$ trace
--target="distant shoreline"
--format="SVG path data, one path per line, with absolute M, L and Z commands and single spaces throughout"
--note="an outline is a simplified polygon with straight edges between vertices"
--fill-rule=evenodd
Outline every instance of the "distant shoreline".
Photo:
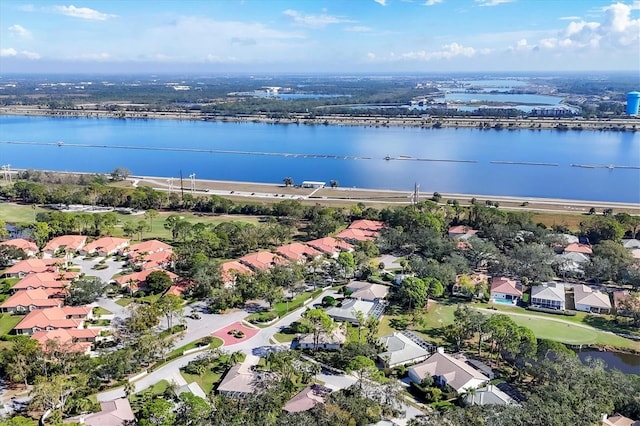
M 11 116 L 26 116 L 64 118 L 98 118 L 144 120 L 153 119 L 247 123 L 279 124 L 286 125 L 319 125 L 342 126 L 388 127 L 452 128 L 474 128 L 490 130 L 527 130 L 622 131 L 635 132 L 640 130 L 640 118 L 587 119 L 567 118 L 509 118 L 487 117 L 415 117 L 411 116 L 397 117 L 353 115 L 319 115 L 311 117 L 307 114 L 291 114 L 286 118 L 272 118 L 265 114 L 253 114 L 229 116 L 220 116 L 203 113 L 197 111 L 181 112 L 145 112 L 125 110 L 119 111 L 110 111 L 98 109 L 69 110 L 19 106 L 0 106 L 0 115 Z

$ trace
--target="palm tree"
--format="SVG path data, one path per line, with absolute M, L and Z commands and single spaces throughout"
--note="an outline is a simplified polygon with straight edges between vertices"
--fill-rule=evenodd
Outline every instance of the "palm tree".
M 128 398 L 135 393 L 135 385 L 133 382 L 127 381 L 124 386 L 124 391 L 126 398 Z

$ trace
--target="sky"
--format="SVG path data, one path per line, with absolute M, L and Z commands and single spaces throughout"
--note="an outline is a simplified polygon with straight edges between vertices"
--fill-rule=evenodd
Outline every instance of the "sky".
M 0 73 L 26 72 L 186 72 L 315 72 L 348 73 L 518 71 L 640 71 L 640 0 L 435 0 L 114 0 L 94 1 L 0 0 Z

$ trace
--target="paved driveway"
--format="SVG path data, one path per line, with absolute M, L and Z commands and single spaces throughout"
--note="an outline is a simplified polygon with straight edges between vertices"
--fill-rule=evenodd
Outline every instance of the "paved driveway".
M 105 263 L 108 267 L 108 268 L 100 270 L 91 269 L 96 265 L 104 258 L 98 257 L 86 260 L 81 256 L 78 256 L 72 259 L 72 263 L 80 267 L 83 273 L 88 276 L 96 276 L 106 283 L 110 282 L 113 276 L 117 273 L 121 272 L 125 262 L 117 261 L 112 257 L 106 258 Z

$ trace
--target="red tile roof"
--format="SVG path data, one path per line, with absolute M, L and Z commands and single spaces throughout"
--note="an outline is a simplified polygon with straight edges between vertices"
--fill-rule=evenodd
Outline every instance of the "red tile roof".
M 307 245 L 300 243 L 294 243 L 282 246 L 276 249 L 277 254 L 281 255 L 292 261 L 304 261 L 310 258 L 323 255 L 321 252 Z
M 50 241 L 47 244 L 43 249 L 43 251 L 54 252 L 63 247 L 68 250 L 77 251 L 85 245 L 87 237 L 82 235 L 65 235 L 58 237 L 54 238 Z
M 254 269 L 260 269 L 262 270 L 269 269 L 276 265 L 285 265 L 289 263 L 289 261 L 282 257 L 270 252 L 263 251 L 263 252 L 252 253 L 242 257 L 238 260 L 246 265 Z
M 61 273 L 55 272 L 44 272 L 40 273 L 34 273 L 28 275 L 12 287 L 12 291 L 20 290 L 24 290 L 40 288 L 55 288 L 59 289 L 67 287 L 72 279 L 76 278 L 80 274 L 73 272 L 65 272 Z
M 47 329 L 68 328 L 78 328 L 91 311 L 91 307 L 85 306 L 75 307 L 66 306 L 62 307 L 57 307 L 35 310 L 26 315 L 14 329 L 19 330 L 30 330 L 36 328 L 43 330 Z
M 477 234 L 478 231 L 464 225 L 457 225 L 459 226 L 454 226 L 450 228 L 449 228 L 448 232 L 449 236 L 466 235 L 473 235 Z
M 517 296 L 522 297 L 523 293 L 516 288 L 516 281 L 512 280 L 505 277 L 496 277 L 492 279 L 491 286 L 491 292 L 499 293 Z
M 353 228 L 355 229 L 347 228 L 336 235 L 335 238 L 347 240 L 362 241 L 369 241 L 373 240 L 379 236 L 379 233 L 361 229 Z
M 63 261 L 59 259 L 27 259 L 22 261 L 21 261 L 12 266 L 3 273 L 8 274 L 17 274 L 22 273 L 26 274 L 46 272 L 54 272 L 58 270 L 57 265 L 63 263 Z
M 591 255 L 592 253 L 592 249 L 590 245 L 577 243 L 572 243 L 568 245 L 564 248 L 565 253 L 566 252 L 576 252 L 584 254 Z
M 125 247 L 129 244 L 130 239 L 121 238 L 107 237 L 103 237 L 89 243 L 83 247 L 82 251 L 88 253 L 97 252 L 101 252 L 112 253 Z
M 172 250 L 171 246 L 167 244 L 157 240 L 150 240 L 139 243 L 130 245 L 129 249 L 127 253 L 129 257 L 135 257 L 140 254 L 152 253 L 164 251 L 168 250 Z
M 164 250 L 166 251 L 153 252 L 139 256 L 135 259 L 137 263 L 141 263 L 140 267 L 144 270 L 153 269 L 157 269 L 168 266 L 170 265 L 173 258 L 173 252 L 170 250 Z
M 14 239 L 1 242 L 0 241 L 0 245 L 8 246 L 12 246 L 21 249 L 27 253 L 30 252 L 37 252 L 38 248 L 35 243 L 24 239 Z
M 332 255 L 336 254 L 342 251 L 348 251 L 353 249 L 353 246 L 343 241 L 330 237 L 323 238 L 307 242 L 306 244 L 324 253 Z
M 60 329 L 36 331 L 32 336 L 33 339 L 38 341 L 46 352 L 47 346 L 47 342 L 54 339 L 58 344 L 58 348 L 70 352 L 84 352 L 91 347 L 92 343 L 100 333 L 100 329 L 78 329 L 74 328 L 66 329 Z M 76 340 L 84 340 L 79 342 Z
M 251 275 L 253 272 L 250 268 L 243 264 L 237 261 L 229 261 L 221 264 L 220 267 L 221 277 L 224 283 L 234 282 L 236 275 L 241 274 Z
M 160 269 L 156 269 L 154 270 L 145 270 L 126 275 L 121 276 L 115 279 L 116 282 L 121 285 L 125 285 L 131 283 L 138 285 L 146 281 L 148 275 L 153 272 L 160 271 L 165 272 L 172 280 L 176 280 L 178 277 L 178 275 L 168 271 Z
M 348 228 L 351 229 L 358 229 L 362 230 L 375 231 L 373 232 L 379 231 L 385 227 L 384 222 L 372 220 L 360 219 L 362 220 L 357 220 L 351 223 Z
M 52 295 L 56 293 L 56 291 L 52 292 L 41 289 L 35 289 L 33 290 L 22 290 L 17 292 L 7 299 L 0 307 L 6 309 L 14 309 L 18 307 L 23 307 L 27 309 L 31 306 L 33 306 L 37 309 L 41 309 L 49 307 L 59 307 L 63 305 L 63 299 L 59 298 L 51 298 Z

